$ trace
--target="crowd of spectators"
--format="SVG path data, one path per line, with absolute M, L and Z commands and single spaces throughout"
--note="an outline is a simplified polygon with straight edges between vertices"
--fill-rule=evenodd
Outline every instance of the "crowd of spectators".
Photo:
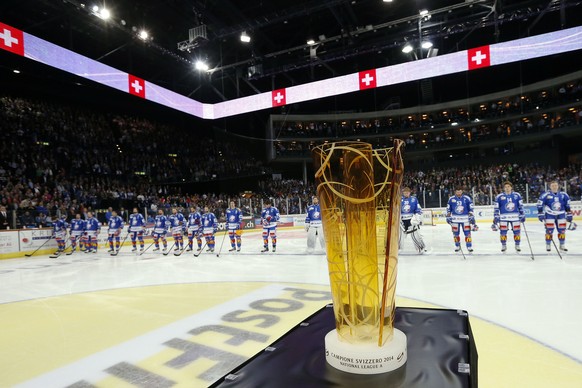
M 545 128 L 553 121 L 561 121 L 563 126 L 579 124 L 582 116 L 581 109 L 545 116 L 538 113 L 550 108 L 572 103 L 579 103 L 582 97 L 582 79 L 546 90 L 511 96 L 497 100 L 478 104 L 469 107 L 463 106 L 452 109 L 433 111 L 416 114 L 397 115 L 385 113 L 386 117 L 332 121 L 315 121 L 295 122 L 286 118 L 284 123 L 273 122 L 275 130 L 275 138 L 279 139 L 292 138 L 334 138 L 381 134 L 395 134 L 400 132 L 423 131 L 441 128 L 450 127 L 453 123 L 477 134 L 486 131 L 483 135 L 502 135 L 504 127 L 523 132 L 534 128 Z M 513 118 L 499 124 L 500 118 L 513 116 L 529 116 L 528 122 Z M 474 125 L 483 121 L 492 123 L 492 128 L 479 128 L 485 125 Z
M 39 103 L 11 97 L 0 97 L 0 127 L 5 139 L 0 145 L 0 209 L 5 208 L 9 214 L 8 221 L 0 226 L 21 227 L 50 226 L 53 219 L 64 214 L 69 218 L 92 211 L 103 221 L 107 207 L 114 207 L 126 220 L 134 205 L 153 218 L 158 209 L 182 208 L 186 211 L 193 206 L 210 208 L 222 218 L 230 200 L 234 200 L 246 216 L 259 215 L 265 198 L 271 198 L 283 214 L 302 214 L 315 192 L 313 181 L 285 180 L 261 180 L 255 189 L 235 196 L 222 193 L 187 194 L 164 182 L 186 176 L 208 179 L 215 175 L 225 177 L 231 174 L 239 176 L 243 169 L 257 169 L 260 163 L 244 154 L 245 150 L 228 143 L 217 144 L 211 139 L 190 141 L 173 127 L 133 117 L 92 113 L 69 107 L 56 107 L 48 103 Z M 534 164 L 526 165 L 505 164 L 489 166 L 464 166 L 460 168 L 435 168 L 406 172 L 403 184 L 411 187 L 426 208 L 437 206 L 451 195 L 455 186 L 463 185 L 477 204 L 490 204 L 495 195 L 501 191 L 502 182 L 509 179 L 521 190 L 528 189 L 527 198 L 534 202 L 550 180 L 558 179 L 573 199 L 580 199 L 582 176 L 579 163 L 559 169 Z M 179 156 L 171 147 L 177 138 L 181 139 Z

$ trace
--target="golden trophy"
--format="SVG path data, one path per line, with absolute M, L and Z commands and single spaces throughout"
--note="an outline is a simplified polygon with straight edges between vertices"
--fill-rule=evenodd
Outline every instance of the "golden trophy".
M 392 148 L 374 150 L 370 144 L 361 142 L 343 142 L 327 143 L 314 148 L 313 153 L 317 191 L 320 202 L 324 232 L 326 237 L 326 248 L 336 328 L 325 336 L 326 361 L 335 368 L 351 373 L 368 374 L 384 373 L 396 369 L 405 364 L 407 357 L 405 334 L 394 328 L 395 298 L 400 211 L 400 189 L 403 173 L 401 149 L 403 141 L 395 140 Z

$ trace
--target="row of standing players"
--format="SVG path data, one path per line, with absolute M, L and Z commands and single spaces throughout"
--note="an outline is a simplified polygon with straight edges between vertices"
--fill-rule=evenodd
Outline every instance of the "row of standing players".
M 551 181 L 550 190 L 542 193 L 537 202 L 538 220 L 544 223 L 546 251 L 551 251 L 554 230 L 557 230 L 560 251 L 568 251 L 565 244 L 567 224 L 570 223 L 572 230 L 577 226 L 573 221 L 573 215 L 568 194 L 561 191 L 558 181 Z M 521 231 L 522 225 L 526 219 L 521 195 L 513 190 L 512 182 L 506 181 L 503 185 L 504 192 L 496 196 L 494 203 L 494 217 L 492 227 L 493 231 L 500 231 L 501 252 L 505 252 L 507 248 L 508 230 L 512 231 L 516 251 L 520 253 Z M 465 243 L 468 251 L 473 253 L 471 231 L 478 230 L 475 220 L 473 203 L 469 195 L 463 195 L 463 187 L 456 187 L 455 195 L 450 197 L 447 204 L 446 221 L 451 225 L 456 252 L 461 251 L 461 240 L 460 236 L 461 230 L 465 237 Z M 416 197 L 411 196 L 410 188 L 404 187 L 401 205 L 401 246 L 403 236 L 410 234 L 416 249 L 421 254 L 427 251 L 418 229 L 422 219 L 422 210 Z
M 169 245 L 166 236 L 169 230 L 174 240 L 173 246 L 175 251 L 194 251 L 194 239 L 197 244 L 197 252 L 201 252 L 205 245 L 208 252 L 214 252 L 216 244 L 215 235 L 218 229 L 217 217 L 205 206 L 202 213 L 192 206 L 187 218 L 174 207 L 171 214 L 166 216 L 163 210 L 159 210 L 155 218 L 153 228 L 146 230 L 146 220 L 136 207 L 129 218 L 128 235 L 131 239 L 132 251 L 136 253 L 138 242 L 140 247 L 140 252 L 144 251 L 144 235 L 151 234 L 153 238 L 154 251 L 167 251 Z M 86 220 L 81 219 L 80 213 L 68 224 L 64 218 L 57 220 L 54 224 L 54 236 L 58 245 L 58 253 L 65 251 L 67 229 L 70 229 L 71 252 L 75 252 L 78 244 L 80 250 L 89 253 L 97 253 L 98 237 L 102 227 L 92 213 L 88 211 Z M 271 241 L 272 252 L 276 252 L 277 240 L 276 230 L 280 217 L 278 209 L 269 201 L 265 201 L 265 207 L 261 213 L 263 248 L 261 252 L 269 252 L 269 237 Z M 233 200 L 226 212 L 226 229 L 229 236 L 231 245 L 230 252 L 240 252 L 242 243 L 243 217 L 241 210 L 236 207 Z M 110 253 L 118 252 L 122 244 L 121 233 L 125 225 L 124 220 L 118 215 L 116 211 L 112 211 L 108 223 L 108 241 Z M 318 235 L 323 246 L 323 234 L 321 230 L 321 217 L 316 197 L 314 204 L 310 206 L 306 220 L 306 229 L 312 231 L 308 233 L 308 244 L 314 241 L 313 237 Z M 187 233 L 188 241 L 186 246 L 183 237 Z M 204 246 L 201 239 L 205 240 Z

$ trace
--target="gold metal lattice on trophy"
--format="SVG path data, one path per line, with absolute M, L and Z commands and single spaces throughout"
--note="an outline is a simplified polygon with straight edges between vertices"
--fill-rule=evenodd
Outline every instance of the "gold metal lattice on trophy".
M 316 173 L 317 192 L 320 202 L 324 232 L 326 237 L 326 247 L 337 334 L 341 341 L 352 344 L 365 343 L 374 343 L 381 347 L 392 340 L 395 297 L 400 207 L 400 189 L 403 173 L 403 165 L 401 151 L 403 141 L 395 140 L 392 148 L 374 150 L 370 144 L 361 142 L 345 142 L 327 143 L 312 149 Z

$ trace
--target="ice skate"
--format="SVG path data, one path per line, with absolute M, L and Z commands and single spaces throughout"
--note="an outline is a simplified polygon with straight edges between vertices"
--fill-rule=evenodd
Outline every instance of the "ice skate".
M 133 247 L 131 251 L 132 252 L 136 252 L 137 251 L 137 247 Z
M 239 252 L 241 251 L 241 247 L 238 247 L 236 251 Z
M 115 249 L 111 248 L 106 252 L 110 253 L 115 251 L 113 250 Z
M 473 252 L 473 248 L 472 247 L 468 247 L 467 249 L 469 253 L 472 253 Z
M 270 251 L 269 250 L 269 248 L 268 247 L 264 247 L 261 251 L 261 253 L 266 252 Z
M 273 247 L 272 250 L 272 252 L 276 252 L 276 247 Z
M 515 249 L 517 252 L 521 252 L 521 247 L 519 245 L 515 245 Z
M 186 250 L 186 252 L 191 252 L 193 250 L 192 247 L 189 246 Z
M 546 244 L 546 251 L 549 252 L 551 251 L 551 245 L 550 244 Z
M 506 252 L 507 248 L 507 247 L 504 243 L 501 248 L 501 252 Z
M 230 250 L 229 248 L 229 252 L 232 252 L 236 250 L 233 246 Z
M 560 249 L 562 251 L 567 252 L 568 250 L 565 245 L 566 244 L 560 244 L 559 250 Z
M 152 250 L 155 252 L 161 250 L 159 249 L 161 248 L 157 247 Z
M 455 252 L 460 252 L 460 248 L 461 250 L 460 246 L 455 247 L 455 251 L 454 249 Z

